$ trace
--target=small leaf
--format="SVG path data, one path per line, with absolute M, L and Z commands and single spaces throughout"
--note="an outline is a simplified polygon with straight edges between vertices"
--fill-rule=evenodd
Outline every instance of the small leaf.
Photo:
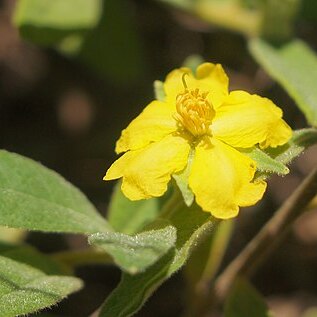
M 142 272 L 157 261 L 171 249 L 175 245 L 176 239 L 176 230 L 173 226 L 169 226 L 162 229 L 143 232 L 134 236 L 130 236 L 119 233 L 98 233 L 90 236 L 88 241 L 92 244 L 99 247 L 108 253 L 113 257 L 115 262 L 119 265 L 121 269 L 132 274 Z
M 37 269 L 25 264 L 20 263 L 2 256 L 0 256 L 0 311 L 2 317 L 15 317 L 13 316 L 28 314 L 50 306 L 54 305 L 70 294 L 78 290 L 82 287 L 82 282 L 78 279 L 73 277 L 59 276 L 53 275 L 49 276 Z
M 101 217 L 93 206 L 81 192 L 68 182 L 56 173 L 38 163 L 19 155 L 5 151 L 0 151 L 0 225 L 18 228 L 55 232 L 90 233 L 102 232 L 111 230 L 106 221 Z
M 166 97 L 166 95 L 164 89 L 164 85 L 162 81 L 156 80 L 154 82 L 154 91 L 155 99 L 159 100 L 164 102 Z
M 19 0 L 15 9 L 14 18 L 15 25 L 18 27 L 23 37 L 38 44 L 47 45 L 52 45 L 71 35 L 77 34 L 81 34 L 86 31 L 95 27 L 99 20 L 102 6 L 102 0 L 53 0 Z
M 194 151 L 192 150 L 189 155 L 187 165 L 185 169 L 179 173 L 175 174 L 172 175 L 175 180 L 178 187 L 183 197 L 185 204 L 189 207 L 191 206 L 194 200 L 194 194 L 190 188 L 189 189 L 188 180 L 194 156 Z
M 283 164 L 289 164 L 292 160 L 298 156 L 307 148 L 317 143 L 317 129 L 309 128 L 311 129 L 303 129 L 294 131 L 293 135 L 289 142 L 282 146 L 275 148 L 270 148 L 266 149 L 266 152 L 277 161 Z
M 260 294 L 246 281 L 242 279 L 237 279 L 233 287 L 225 304 L 224 317 L 244 317 L 248 316 L 265 317 L 272 317 L 272 314 L 269 310 L 264 300 Z
M 218 222 L 207 213 L 202 212 L 198 207 L 193 205 L 191 208 L 186 208 L 185 205 L 180 205 L 175 211 L 170 218 L 171 223 L 177 228 L 177 236 L 176 247 L 171 249 L 168 253 L 157 262 L 142 273 L 134 275 L 123 273 L 121 282 L 108 298 L 105 302 L 101 309 L 99 317 L 107 317 L 120 316 L 122 317 L 131 316 L 140 309 L 143 304 L 160 285 L 167 279 L 184 265 L 193 250 L 202 239 L 211 233 L 216 226 Z
M 258 171 L 263 172 L 268 174 L 275 173 L 281 175 L 285 175 L 289 173 L 289 169 L 282 163 L 272 158 L 267 154 L 263 151 L 259 149 L 254 147 L 255 148 L 243 149 L 239 149 L 239 151 L 243 153 L 255 161 L 257 164 L 256 166 Z
M 108 220 L 110 225 L 117 231 L 128 234 L 134 234 L 142 229 L 156 218 L 159 212 L 159 208 L 160 208 L 158 199 L 155 198 L 146 200 L 132 201 L 125 197 L 121 190 L 121 182 L 118 182 L 115 187 L 111 199 L 108 211 Z
M 297 40 L 288 43 L 278 48 L 274 47 L 262 40 L 258 39 L 254 39 L 249 42 L 249 47 L 252 54 L 257 61 L 265 70 L 273 78 L 284 87 L 284 88 L 296 102 L 298 106 L 304 114 L 308 122 L 313 126 L 317 126 L 317 93 L 315 85 L 317 81 L 317 58 L 315 52 L 310 49 L 304 42 Z

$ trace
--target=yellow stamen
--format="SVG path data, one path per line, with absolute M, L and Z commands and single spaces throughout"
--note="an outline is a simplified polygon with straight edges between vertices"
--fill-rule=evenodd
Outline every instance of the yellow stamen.
M 212 106 L 206 98 L 209 92 L 200 92 L 198 88 L 193 90 L 189 90 L 187 84 L 185 80 L 185 76 L 189 74 L 183 73 L 182 80 L 184 88 L 184 92 L 177 95 L 176 100 L 176 108 L 177 112 L 175 113 L 174 117 L 182 127 L 188 131 L 194 136 L 200 136 L 206 134 L 210 134 L 210 125 L 215 114 L 215 112 Z

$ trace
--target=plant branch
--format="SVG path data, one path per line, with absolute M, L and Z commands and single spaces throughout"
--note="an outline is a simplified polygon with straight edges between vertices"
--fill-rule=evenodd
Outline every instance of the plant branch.
M 73 268 L 84 265 L 95 264 L 113 264 L 113 260 L 112 259 L 109 255 L 104 252 L 101 252 L 90 249 L 85 249 L 87 250 L 71 251 L 63 251 L 52 254 L 52 258 L 72 268 Z
M 274 215 L 261 230 L 249 243 L 241 253 L 234 259 L 217 279 L 212 292 L 213 301 L 222 302 L 227 295 L 233 283 L 238 275 L 249 275 L 253 273 L 260 263 L 267 259 L 268 255 L 279 245 L 288 232 L 294 222 L 305 210 L 305 208 L 317 193 L 317 167 L 307 176 L 301 184 L 284 203 L 277 211 Z

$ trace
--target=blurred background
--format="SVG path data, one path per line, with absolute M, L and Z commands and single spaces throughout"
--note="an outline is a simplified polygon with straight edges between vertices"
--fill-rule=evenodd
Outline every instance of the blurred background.
M 122 129 L 154 98 L 153 83 L 156 79 L 163 80 L 171 69 L 202 60 L 223 64 L 230 79 L 230 89 L 242 89 L 268 97 L 283 109 L 286 120 L 295 129 L 307 127 L 304 117 L 284 90 L 271 79 L 252 58 L 247 47 L 247 39 L 258 34 L 277 44 L 295 36 L 306 41 L 313 49 L 317 50 L 317 0 L 286 0 L 282 1 L 264 0 L 84 0 L 1 0 L 0 5 L 0 144 L 1 148 L 30 157 L 59 173 L 82 190 L 105 216 L 113 184 L 102 181 L 105 171 L 115 158 L 114 147 Z M 317 209 L 305 215 L 297 222 L 291 235 L 269 262 L 264 264 L 253 279 L 255 285 L 267 298 L 271 308 L 281 317 L 317 317 Z M 223 265 L 233 258 L 298 185 L 300 181 L 317 163 L 317 148 L 312 147 L 292 164 L 291 173 L 285 177 L 272 177 L 265 199 L 254 208 L 245 209 L 240 216 Z M 120 279 L 120 271 L 111 267 L 87 266 L 78 269 L 77 274 L 86 281 L 86 287 L 49 312 L 58 316 L 87 316 L 95 310 Z M 180 316 L 187 297 L 182 292 L 185 281 L 179 272 L 160 288 L 137 316 Z M 86 248 L 86 240 L 78 236 L 63 236 L 51 234 L 31 233 L 26 238 L 28 242 L 48 253 L 70 248 Z

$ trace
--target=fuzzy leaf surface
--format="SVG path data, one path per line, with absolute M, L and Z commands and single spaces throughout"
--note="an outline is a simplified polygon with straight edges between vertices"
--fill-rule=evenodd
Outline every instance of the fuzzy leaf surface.
M 13 317 L 19 315 L 28 314 L 53 305 L 60 301 L 73 292 L 79 290 L 82 286 L 82 282 L 77 278 L 64 276 L 48 275 L 39 270 L 27 265 L 2 256 L 0 256 L 0 315 L 3 317 Z
M 112 233 L 98 233 L 90 236 L 89 241 L 91 244 L 100 248 L 112 256 L 121 269 L 131 274 L 142 272 L 157 261 L 175 245 L 176 239 L 176 229 L 172 226 L 168 226 L 162 229 L 143 232 L 133 236 L 126 235 L 118 232 Z
M 98 213 L 94 207 L 85 196 L 76 188 L 55 172 L 30 159 L 16 154 L 1 150 L 0 153 L 0 225 L 11 227 L 53 232 L 88 233 L 103 232 L 111 230 L 109 225 Z
M 217 221 L 208 214 L 201 211 L 195 206 L 188 208 L 182 204 L 176 210 L 169 218 L 170 222 L 177 230 L 177 239 L 175 247 L 173 248 L 157 262 L 142 273 L 134 275 L 123 273 L 121 281 L 117 287 L 110 295 L 103 305 L 99 316 L 104 317 L 116 316 L 121 317 L 133 316 L 141 307 L 144 303 L 161 284 L 182 267 L 186 262 L 193 250 L 204 236 L 209 235 L 217 225 Z
M 285 175 L 289 173 L 289 169 L 282 163 L 275 159 L 274 159 L 267 154 L 263 151 L 258 148 L 253 148 L 251 149 L 239 149 L 241 152 L 248 156 L 252 159 L 257 163 L 256 167 L 259 172 L 263 172 L 269 174 L 275 173 L 281 175 Z

